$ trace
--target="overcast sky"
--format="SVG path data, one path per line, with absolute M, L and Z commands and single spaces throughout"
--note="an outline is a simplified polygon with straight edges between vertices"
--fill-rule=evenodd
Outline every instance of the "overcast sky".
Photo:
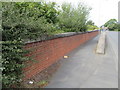
M 64 2 L 68 2 L 75 6 L 80 2 L 83 2 L 87 5 L 93 8 L 92 9 L 90 12 L 89 19 L 93 20 L 97 26 L 101 26 L 102 25 L 107 21 L 110 19 L 114 18 L 118 20 L 118 3 L 120 0 L 44 0 L 47 1 L 53 1 L 57 3 L 59 5 L 60 5 Z

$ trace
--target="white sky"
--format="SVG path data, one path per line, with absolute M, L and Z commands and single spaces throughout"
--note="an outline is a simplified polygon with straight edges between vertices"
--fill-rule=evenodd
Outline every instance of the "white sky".
M 54 1 L 55 2 L 59 5 L 60 5 L 64 2 L 68 2 L 74 5 L 75 6 L 80 2 L 84 2 L 84 3 L 92 8 L 92 10 L 90 12 L 89 19 L 94 21 L 97 26 L 101 26 L 102 25 L 110 19 L 114 18 L 118 20 L 118 3 L 120 0 L 44 0 L 47 1 Z

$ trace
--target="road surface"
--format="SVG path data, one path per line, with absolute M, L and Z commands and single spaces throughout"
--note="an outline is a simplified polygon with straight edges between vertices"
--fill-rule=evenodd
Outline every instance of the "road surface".
M 96 47 L 99 37 L 98 35 L 97 37 L 91 40 L 77 48 L 75 50 L 68 54 L 69 58 L 65 59 L 62 59 L 62 63 L 60 68 L 58 70 L 52 77 L 50 80 L 50 83 L 44 88 L 118 88 L 118 73 L 116 69 L 116 63 L 115 58 L 116 60 L 113 50 L 110 45 L 110 41 L 109 43 L 108 40 L 106 40 L 107 44 L 106 43 L 105 55 L 96 54 L 95 51 Z
M 107 34 L 107 38 L 111 48 L 114 54 L 113 56 L 117 59 L 115 59 L 116 64 L 116 68 L 118 72 L 118 34 L 120 34 L 120 32 L 110 31 L 108 31 Z
M 115 56 L 115 60 L 117 72 L 118 70 L 119 65 L 120 67 L 120 62 L 118 61 L 119 59 L 118 60 L 119 53 L 118 53 L 120 49 L 118 46 L 120 45 L 120 40 L 119 35 L 120 37 L 120 32 L 109 31 L 107 34 L 108 34 L 107 37 L 113 52 L 114 52 L 114 55 L 112 56 Z M 120 76 L 119 75 L 118 80 L 120 80 Z M 118 85 L 119 87 L 118 88 L 120 89 L 120 84 Z

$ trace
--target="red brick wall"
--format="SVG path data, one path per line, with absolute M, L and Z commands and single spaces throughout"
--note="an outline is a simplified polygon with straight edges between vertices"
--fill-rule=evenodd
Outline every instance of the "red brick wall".
M 26 44 L 25 49 L 31 49 L 31 52 L 26 56 L 33 56 L 32 58 L 36 60 L 38 62 L 25 62 L 30 65 L 23 69 L 25 75 L 25 79 L 28 79 L 40 72 L 46 68 L 47 68 L 58 60 L 63 56 L 79 46 L 80 45 L 84 43 L 94 37 L 98 34 L 98 31 L 94 31 L 96 32 L 93 32 L 82 34 L 66 37 L 62 38 L 52 39 L 53 40 L 40 41 L 32 43 Z

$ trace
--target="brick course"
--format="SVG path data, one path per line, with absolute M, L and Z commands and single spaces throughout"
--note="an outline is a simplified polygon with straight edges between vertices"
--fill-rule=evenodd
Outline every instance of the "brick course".
M 29 43 L 25 45 L 25 49 L 31 49 L 31 52 L 25 56 L 33 56 L 33 59 L 37 62 L 34 62 L 30 61 L 26 63 L 29 63 L 29 66 L 27 66 L 23 69 L 25 76 L 24 80 L 25 79 L 29 79 L 43 70 L 47 68 L 56 62 L 66 54 L 68 53 L 82 44 L 86 42 L 91 39 L 97 35 L 98 35 L 98 31 L 94 31 L 94 32 L 87 33 L 75 35 L 67 37 L 59 38 L 43 41 L 39 41 L 31 43 Z

